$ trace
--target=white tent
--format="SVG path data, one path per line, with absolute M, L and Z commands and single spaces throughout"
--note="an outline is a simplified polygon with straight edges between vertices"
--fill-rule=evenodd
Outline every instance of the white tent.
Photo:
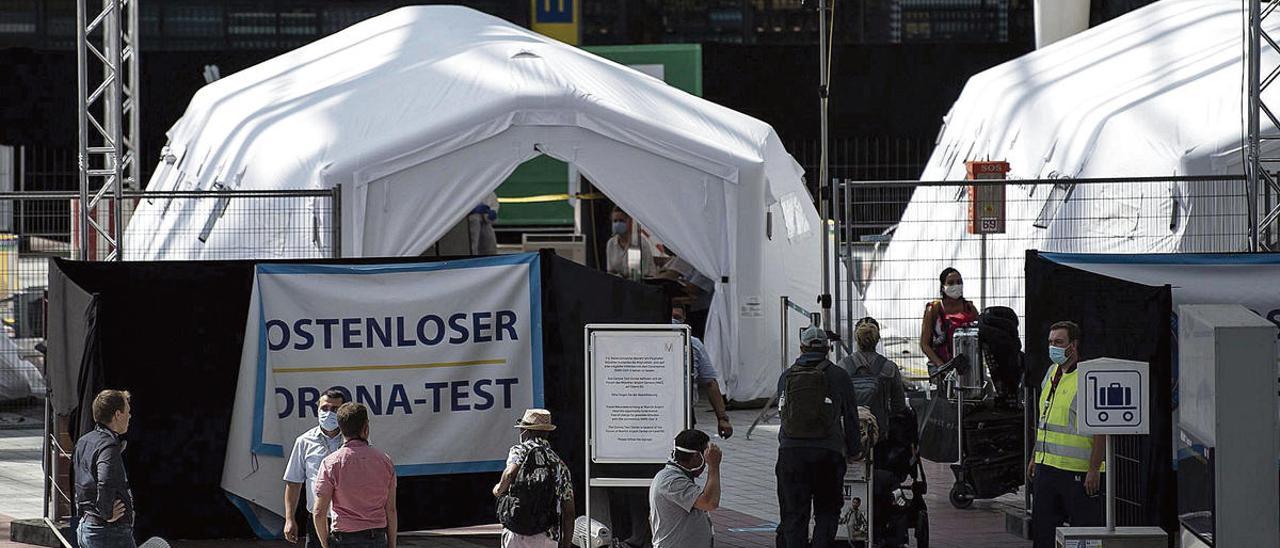
M 1242 174 L 1242 3 L 1207 0 L 1164 0 L 973 76 L 948 114 L 936 148 L 921 178 L 926 181 L 965 179 L 965 160 L 1008 160 L 1012 179 L 1057 179 Z M 1185 182 L 1075 185 L 1063 185 L 1007 185 L 1008 233 L 987 238 L 987 305 L 1007 305 L 1022 313 L 1024 250 L 1107 253 L 1152 253 L 1242 250 L 1245 244 L 1243 184 L 1238 182 Z M 859 304 L 871 315 L 892 319 L 886 331 L 910 340 L 914 352 L 924 301 L 937 297 L 937 275 L 946 266 L 958 267 L 967 278 L 966 296 L 979 300 L 980 239 L 965 232 L 967 197 L 955 187 L 918 187 L 880 260 Z M 1266 46 L 1263 67 L 1280 62 Z M 1051 219 L 1042 218 L 1042 211 L 1057 212 Z
M 802 171 L 768 124 L 682 92 L 649 76 L 473 10 L 454 6 L 403 7 L 203 87 L 170 132 L 166 158 L 148 185 L 148 190 L 257 190 L 341 188 L 341 249 L 344 256 L 412 256 L 422 253 L 525 161 L 543 154 L 569 163 L 702 273 L 718 282 L 705 340 L 733 398 L 744 399 L 771 395 L 778 371 L 777 296 L 809 297 L 818 293 L 818 217 L 802 182 Z M 248 200 L 143 201 L 124 235 L 128 259 L 274 258 L 310 250 L 319 257 L 332 245 L 328 218 L 290 201 Z

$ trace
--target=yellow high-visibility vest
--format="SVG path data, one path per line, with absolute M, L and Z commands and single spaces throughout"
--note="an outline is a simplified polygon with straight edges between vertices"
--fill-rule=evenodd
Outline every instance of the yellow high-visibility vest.
M 1040 415 L 1037 425 L 1034 452 L 1034 462 L 1070 472 L 1087 472 L 1093 448 L 1093 436 L 1077 434 L 1077 369 L 1063 374 L 1054 390 L 1052 380 L 1058 369 L 1058 365 L 1052 365 L 1044 378 L 1039 404 Z

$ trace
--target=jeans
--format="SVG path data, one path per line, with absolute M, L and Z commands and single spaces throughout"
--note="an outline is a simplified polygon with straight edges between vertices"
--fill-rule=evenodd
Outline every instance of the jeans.
M 844 456 L 828 449 L 814 448 L 781 448 L 775 469 L 781 518 L 776 539 L 778 548 L 827 548 L 833 545 L 837 531 L 840 511 L 843 505 L 842 488 L 847 465 Z M 808 536 L 811 504 L 815 523 L 811 545 Z
M 348 533 L 332 532 L 330 535 L 329 546 L 332 548 L 385 548 L 389 545 L 385 529 L 370 529 L 370 530 Z
M 77 545 L 81 548 L 136 548 L 132 526 L 128 525 L 92 525 L 81 519 L 77 529 Z

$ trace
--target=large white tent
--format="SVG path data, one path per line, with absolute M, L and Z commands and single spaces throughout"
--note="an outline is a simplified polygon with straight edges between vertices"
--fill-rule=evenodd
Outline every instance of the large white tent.
M 403 7 L 203 87 L 169 133 L 167 156 L 148 185 L 148 190 L 220 190 L 341 189 L 341 251 L 344 256 L 414 256 L 428 248 L 520 165 L 540 153 L 569 163 L 702 273 L 717 282 L 705 340 L 732 397 L 742 399 L 771 395 L 778 371 L 777 295 L 809 298 L 818 293 L 819 223 L 799 167 L 768 124 L 690 95 L 649 76 L 473 10 L 454 6 Z M 309 249 L 321 257 L 329 247 L 330 221 L 316 206 L 299 207 L 297 200 L 143 200 L 125 234 L 127 259 L 275 258 Z
M 938 273 L 947 266 L 958 267 L 966 277 L 967 297 L 1023 311 L 1023 258 L 1026 250 L 1105 253 L 1158 253 L 1243 250 L 1246 243 L 1244 186 L 1238 181 L 1135 183 L 1072 185 L 1070 179 L 1128 177 L 1209 176 L 1242 173 L 1243 83 L 1242 3 L 1210 0 L 1163 0 L 973 76 L 950 111 L 922 181 L 964 180 L 966 160 L 1006 160 L 1011 164 L 1011 179 L 1063 179 L 1060 184 L 1007 185 L 1008 233 L 987 238 L 985 253 L 980 238 L 966 233 L 968 198 L 958 187 L 919 187 L 878 260 L 858 304 L 869 314 L 890 319 L 888 330 L 914 352 L 925 301 L 938 297 Z M 978 280 L 985 254 L 988 283 L 982 296 Z M 1280 61 L 1267 47 L 1263 67 Z

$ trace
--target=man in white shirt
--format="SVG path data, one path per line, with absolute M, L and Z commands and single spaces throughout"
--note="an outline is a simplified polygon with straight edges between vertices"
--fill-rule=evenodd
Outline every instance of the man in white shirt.
M 606 244 L 607 266 L 608 273 L 628 278 L 637 277 L 650 277 L 656 273 L 657 268 L 654 258 L 654 246 L 647 236 L 643 235 L 634 221 L 627 213 L 615 206 L 611 214 L 613 235 Z M 632 276 L 632 270 L 629 259 L 629 252 L 634 247 L 639 247 L 638 252 L 640 257 L 637 276 Z
M 285 539 L 292 544 L 298 541 L 299 525 L 297 518 L 297 504 L 300 492 L 305 488 L 307 516 L 311 514 L 315 506 L 314 482 L 321 463 L 328 455 L 342 447 L 343 439 L 337 423 L 337 409 L 346 401 L 343 391 L 332 389 L 324 393 L 316 404 L 319 425 L 303 433 L 296 439 L 284 472 L 285 490 Z M 316 536 L 312 519 L 305 519 L 306 529 L 305 547 L 310 548 L 320 548 L 320 543 Z

